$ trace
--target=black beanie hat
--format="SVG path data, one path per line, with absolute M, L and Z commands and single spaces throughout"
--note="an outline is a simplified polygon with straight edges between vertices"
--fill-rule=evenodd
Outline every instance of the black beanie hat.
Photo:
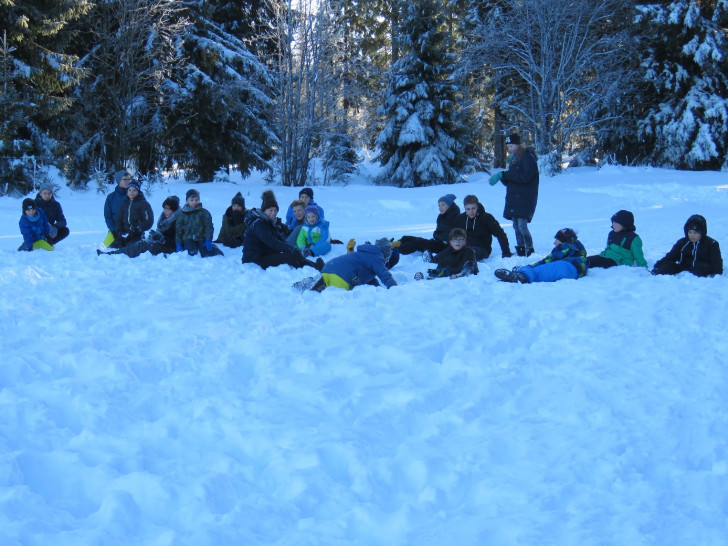
M 299 193 L 299 197 L 303 194 L 309 195 L 310 199 L 313 199 L 313 192 L 312 188 L 308 187 L 305 187 L 301 189 Z
M 521 140 L 519 135 L 515 133 L 511 133 L 513 134 L 508 135 L 505 140 L 505 144 L 510 144 L 519 145 L 521 144 Z
M 186 193 L 186 199 L 188 199 L 191 197 L 195 196 L 199 198 L 200 194 L 196 189 L 189 189 Z
M 25 198 L 22 203 L 22 208 L 23 212 L 30 209 L 37 209 L 36 204 L 34 200 L 30 198 Z
M 563 243 L 573 242 L 577 241 L 577 234 L 573 229 L 569 228 L 563 228 L 556 233 L 555 238 L 556 239 Z
M 281 210 L 275 198 L 273 190 L 265 190 L 262 195 L 262 199 L 261 210 L 264 211 L 274 206 L 277 210 Z
M 237 192 L 235 196 L 233 197 L 231 201 L 231 205 L 236 205 L 241 206 L 244 210 L 245 206 L 245 202 L 244 198 L 241 193 L 242 192 Z
M 620 210 L 611 217 L 611 221 L 618 223 L 626 230 L 635 230 L 634 221 L 634 216 L 632 212 L 625 210 Z
M 180 202 L 178 197 L 176 195 L 172 195 L 172 196 L 167 197 L 163 202 L 162 207 L 168 206 L 171 210 L 176 211 L 179 209 Z

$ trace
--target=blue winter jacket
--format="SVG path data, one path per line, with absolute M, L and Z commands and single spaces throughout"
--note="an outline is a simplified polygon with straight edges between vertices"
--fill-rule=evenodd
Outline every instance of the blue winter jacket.
M 567 261 L 576 267 L 579 278 L 584 277 L 587 273 L 587 268 L 586 251 L 583 244 L 577 240 L 572 242 L 562 243 L 553 248 L 550 254 L 541 260 L 531 265 L 532 267 L 560 260 Z
M 121 207 L 127 197 L 127 189 L 121 188 L 118 184 L 113 192 L 108 195 L 105 202 L 104 213 L 105 220 L 108 230 L 113 232 L 116 227 L 116 218 Z
M 45 212 L 41 209 L 37 207 L 35 216 L 31 218 L 27 214 L 23 213 L 19 221 L 20 230 L 24 240 L 24 244 L 27 249 L 31 249 L 34 243 L 39 240 L 43 239 L 50 233 L 50 226 Z
M 296 224 L 296 219 L 292 209 L 292 205 L 289 205 L 286 215 L 286 224 L 291 230 Z M 307 205 L 312 205 L 316 206 L 319 210 L 320 214 L 319 215 L 319 219 L 324 220 L 324 212 L 323 208 L 312 200 L 311 199 Z
M 356 252 L 345 254 L 332 259 L 325 264 L 322 273 L 331 273 L 337 275 L 349 284 L 350 288 L 368 283 L 376 277 L 389 289 L 397 284 L 385 264 L 384 258 L 380 248 L 371 244 L 358 245 Z
M 270 254 L 292 252 L 298 252 L 297 248 L 287 243 L 280 231 L 276 229 L 272 221 L 263 212 L 256 208 L 248 212 L 244 220 L 247 226 L 244 237 L 243 254 L 242 263 L 255 263 L 262 257 Z

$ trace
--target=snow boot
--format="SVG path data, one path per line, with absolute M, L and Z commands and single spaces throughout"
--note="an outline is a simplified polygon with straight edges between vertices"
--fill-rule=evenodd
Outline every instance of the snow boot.
M 422 272 L 416 272 L 414 276 L 414 280 L 419 281 L 424 279 L 424 276 Z
M 324 260 L 320 257 L 316 259 L 314 268 L 315 267 L 318 271 L 321 271 L 323 268 L 325 264 Z
M 525 254 L 527 257 L 533 254 L 534 253 L 534 249 L 532 248 L 530 248 L 526 250 L 526 254 Z
M 526 255 L 526 250 L 525 246 L 517 246 L 515 247 L 517 255 L 517 256 L 521 257 L 525 257 Z
M 311 289 L 315 286 L 318 281 L 323 279 L 320 275 L 317 275 L 308 277 L 296 282 L 292 286 L 293 288 L 301 292 Z
M 497 269 L 494 273 L 495 276 L 502 281 L 512 283 L 518 283 L 525 284 L 529 283 L 528 277 L 523 273 L 517 270 Z
M 425 250 L 422 255 L 422 258 L 425 263 L 435 263 L 435 260 L 431 251 L 427 250 Z

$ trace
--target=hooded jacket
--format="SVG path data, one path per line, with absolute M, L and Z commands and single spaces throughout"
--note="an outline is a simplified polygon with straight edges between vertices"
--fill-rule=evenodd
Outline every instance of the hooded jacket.
M 177 243 L 182 243 L 186 240 L 190 240 L 202 242 L 213 237 L 214 229 L 212 218 L 210 212 L 203 207 L 202 203 L 198 203 L 197 207 L 191 208 L 186 204 L 180 209 L 180 213 L 177 219 L 175 229 L 175 239 Z
M 693 215 L 688 218 L 684 226 L 685 237 L 679 239 L 668 253 L 655 264 L 655 269 L 659 270 L 661 266 L 668 264 L 676 265 L 676 272 L 689 271 L 698 276 L 711 276 L 723 273 L 723 262 L 718 242 L 707 236 L 707 221 L 702 215 Z M 701 238 L 697 243 L 692 243 L 686 234 L 693 228 L 701 234 Z
M 465 212 L 460 214 L 458 220 L 459 224 L 457 227 L 463 228 L 466 232 L 467 236 L 467 246 L 482 249 L 478 254 L 478 259 L 484 259 L 489 257 L 492 251 L 492 237 L 496 237 L 503 253 L 510 254 L 507 235 L 493 215 L 486 212 L 482 204 L 478 202 L 478 211 L 474 219 L 470 219 Z
M 106 224 L 109 231 L 115 231 L 116 227 L 116 219 L 120 208 L 127 196 L 127 189 L 121 188 L 118 184 L 113 191 L 106 197 L 104 208 L 104 215 Z
M 154 223 L 154 217 L 152 209 L 141 191 L 138 194 L 133 201 L 127 197 L 120 207 L 116 217 L 115 232 L 121 234 L 141 234 L 150 229 Z
M 222 226 L 218 235 L 216 242 L 224 242 L 225 240 L 234 239 L 243 241 L 246 228 L 245 217 L 248 211 L 246 210 L 236 211 L 230 206 L 223 215 L 222 220 Z
M 578 278 L 584 277 L 587 273 L 587 268 L 586 251 L 582 243 L 577 240 L 559 244 L 543 259 L 531 265 L 531 268 L 559 260 L 564 260 L 575 266 L 578 272 Z
M 326 263 L 323 268 L 322 273 L 328 273 L 335 274 L 348 283 L 350 288 L 368 283 L 377 277 L 387 289 L 397 284 L 385 264 L 384 257 L 380 248 L 371 244 L 358 245 L 356 251 L 336 257 Z
M 50 225 L 44 212 L 41 208 L 36 208 L 36 215 L 30 218 L 27 214 L 23 213 L 19 221 L 19 227 L 24 240 L 25 247 L 29 249 L 32 248 L 33 244 L 39 240 L 44 239 L 48 234 L 50 230 Z
M 472 262 L 473 268 L 472 274 L 478 274 L 477 257 L 474 249 L 467 245 L 456 252 L 449 244 L 443 251 L 437 254 L 436 259 L 438 269 L 448 269 L 448 275 L 457 275 L 463 272 L 464 267 L 467 262 Z
M 436 228 L 433 234 L 433 238 L 438 240 L 446 244 L 448 243 L 450 231 L 454 228 L 459 227 L 459 217 L 461 212 L 457 204 L 453 203 L 445 212 L 438 215 L 436 224 Z
M 287 243 L 281 231 L 277 228 L 273 221 L 260 210 L 256 208 L 252 208 L 245 217 L 245 222 L 247 226 L 244 237 L 243 254 L 242 263 L 257 263 L 258 260 L 267 255 L 277 253 L 298 252 L 297 248 Z

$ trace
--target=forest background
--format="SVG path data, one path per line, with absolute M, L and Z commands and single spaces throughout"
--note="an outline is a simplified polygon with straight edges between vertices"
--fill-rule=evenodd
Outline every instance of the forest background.
M 504 166 L 502 138 L 514 130 L 538 153 L 542 175 L 557 173 L 566 158 L 577 164 L 597 161 L 698 170 L 728 170 L 728 0 L 675 1 L 638 4 L 623 0 L 171 0 L 0 0 L 0 194 L 26 195 L 46 177 L 50 166 L 61 169 L 70 187 L 106 189 L 116 171 L 125 167 L 150 185 L 170 174 L 201 182 L 227 179 L 232 168 L 245 176 L 255 169 L 265 171 L 269 180 L 288 186 L 346 183 L 364 149 L 374 150 L 382 167 L 378 182 L 406 187 L 458 182 L 469 172 Z

